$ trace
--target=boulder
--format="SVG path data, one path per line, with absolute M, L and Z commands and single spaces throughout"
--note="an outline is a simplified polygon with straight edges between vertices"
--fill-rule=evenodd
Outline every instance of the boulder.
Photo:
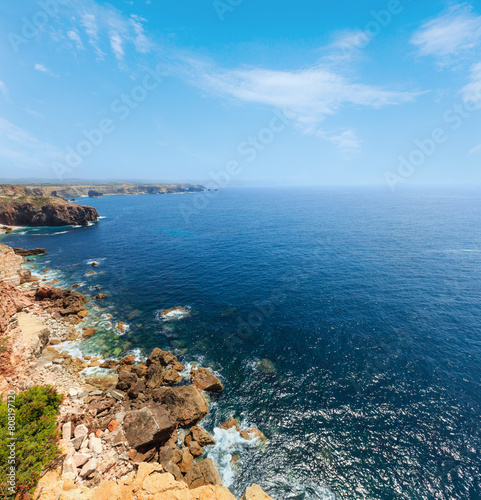
M 25 257 L 30 256 L 39 255 L 43 255 L 47 254 L 47 252 L 45 248 L 41 248 L 29 249 L 28 250 L 17 248 L 12 249 L 14 250 L 15 254 Z
M 261 487 L 255 484 L 254 483 L 251 487 L 247 488 L 247 489 L 244 495 L 241 500 L 274 500 L 264 492 Z
M 207 404 L 201 392 L 196 388 L 192 386 L 182 386 L 180 387 L 162 387 L 153 391 L 152 395 L 154 400 L 162 405 L 172 416 L 179 427 L 186 427 L 197 423 L 207 415 L 208 411 Z
M 155 363 L 157 363 L 165 367 L 177 361 L 177 357 L 168 351 L 164 351 L 158 348 L 155 348 L 150 355 L 146 363 L 147 367 Z
M 197 369 L 192 369 L 191 374 L 193 378 L 193 383 L 198 389 L 213 392 L 220 392 L 223 390 L 223 386 L 219 379 L 212 374 L 208 369 L 201 367 Z
M 119 379 L 116 388 L 122 391 L 128 392 L 132 387 L 136 385 L 139 380 L 136 374 L 126 370 L 122 370 L 119 374 Z
M 251 429 L 245 430 L 240 431 L 240 436 L 246 440 L 253 440 L 255 439 L 266 440 L 266 438 L 262 432 L 258 429 L 253 427 Z
M 236 420 L 232 417 L 229 420 L 220 426 L 220 429 L 224 430 L 228 430 L 232 428 L 234 428 L 238 431 L 240 431 L 239 425 L 238 424 Z
M 142 378 L 146 376 L 147 370 L 147 366 L 142 364 L 140 365 L 138 365 L 132 368 L 132 371 L 140 378 Z
M 197 441 L 191 441 L 188 445 L 189 450 L 191 454 L 195 459 L 203 454 L 203 452 L 202 448 Z
M 164 445 L 169 439 L 176 426 L 176 421 L 168 410 L 161 406 L 153 404 L 151 404 L 138 410 L 134 410 L 127 413 L 124 419 L 123 426 L 125 435 L 130 447 L 140 451 L 144 451 L 154 447 Z
M 145 377 L 146 381 L 146 385 L 148 389 L 155 389 L 163 384 L 164 380 L 164 376 L 166 371 L 160 363 L 156 362 L 148 365 L 148 369 Z
M 182 451 L 182 459 L 179 465 L 179 467 L 180 471 L 184 474 L 188 473 L 193 463 L 194 459 L 194 457 L 190 452 L 188 448 L 184 448 Z
M 91 337 L 95 335 L 96 331 L 95 328 L 87 328 L 83 333 L 82 335 L 83 339 L 86 339 Z
M 194 441 L 195 441 L 202 447 L 210 445 L 214 445 L 217 443 L 212 436 L 199 426 L 195 426 L 190 429 L 190 433 Z
M 185 476 L 184 480 L 190 489 L 198 488 L 207 485 L 221 485 L 221 478 L 211 459 L 206 459 L 201 462 L 193 465 Z

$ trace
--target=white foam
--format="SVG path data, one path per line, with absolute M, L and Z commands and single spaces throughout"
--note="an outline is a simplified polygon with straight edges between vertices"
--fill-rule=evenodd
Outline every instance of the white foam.
M 254 447 L 258 445 L 258 439 L 250 440 L 246 440 L 242 438 L 239 432 L 234 428 L 227 430 L 216 428 L 213 434 L 216 444 L 206 448 L 206 456 L 212 459 L 216 466 L 221 476 L 223 485 L 227 487 L 231 486 L 234 482 L 237 476 L 237 472 L 233 468 L 231 462 L 233 456 L 242 454 L 246 449 Z
M 190 307 L 187 306 L 182 309 L 180 307 L 173 310 L 165 314 L 161 314 L 163 310 L 158 310 L 155 314 L 156 319 L 160 321 L 170 321 L 177 320 L 181 319 L 190 315 Z

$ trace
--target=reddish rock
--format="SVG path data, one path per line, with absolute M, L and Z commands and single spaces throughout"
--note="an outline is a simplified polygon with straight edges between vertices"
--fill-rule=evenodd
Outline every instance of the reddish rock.
M 112 432 L 116 429 L 120 427 L 120 424 L 116 421 L 118 420 L 113 420 L 109 423 L 108 428 L 108 429 L 111 433 Z
M 220 429 L 227 430 L 234 428 L 238 431 L 240 430 L 239 426 L 236 420 L 232 417 L 229 420 L 220 426 Z
M 210 445 L 215 445 L 216 442 L 212 436 L 199 426 L 195 426 L 190 429 L 190 434 L 193 440 L 197 442 L 202 447 Z
M 177 361 L 177 357 L 168 351 L 164 351 L 158 348 L 155 348 L 150 355 L 146 363 L 147 367 L 153 364 L 159 364 L 165 367 Z
M 184 480 L 190 489 L 194 489 L 206 485 L 221 485 L 222 483 L 220 476 L 211 459 L 206 459 L 201 462 L 192 466 L 186 475 Z
M 198 389 L 213 392 L 220 392 L 223 390 L 223 386 L 219 379 L 212 374 L 207 368 L 200 368 L 191 370 L 191 375 L 193 378 L 193 383 Z
M 96 332 L 95 328 L 88 328 L 83 332 L 82 337 L 85 339 L 89 338 L 95 335 Z

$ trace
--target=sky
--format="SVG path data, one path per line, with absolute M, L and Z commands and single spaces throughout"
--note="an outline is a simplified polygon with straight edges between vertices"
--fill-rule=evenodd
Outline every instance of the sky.
M 413 185 L 475 185 L 481 182 L 481 2 L 382 0 L 322 2 L 315 0 L 144 0 L 103 2 L 99 0 L 24 0 L 0 3 L 0 179 L 34 178 L 66 181 L 70 179 L 199 182 L 215 185 L 382 185 L 389 189 Z

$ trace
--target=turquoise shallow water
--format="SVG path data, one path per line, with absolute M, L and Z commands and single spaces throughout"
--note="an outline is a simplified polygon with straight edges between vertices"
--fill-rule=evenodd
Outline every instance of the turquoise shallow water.
M 214 369 L 224 381 L 226 392 L 211 402 L 212 410 L 204 425 L 211 431 L 234 413 L 246 425 L 255 424 L 270 438 L 268 446 L 249 448 L 229 436 L 219 434 L 219 446 L 211 451 L 232 491 L 239 494 L 248 483 L 259 482 L 276 500 L 332 498 L 332 492 L 342 499 L 481 499 L 481 359 L 481 231 L 481 193 L 469 191 L 447 192 L 407 192 L 395 195 L 381 190 L 235 189 L 220 192 L 187 221 L 182 214 L 198 195 L 130 196 L 86 200 L 105 218 L 91 228 L 39 228 L 3 237 L 1 242 L 22 247 L 46 247 L 49 253 L 32 264 L 42 269 L 48 267 L 64 284 L 81 283 L 80 291 L 93 294 L 92 285 L 109 294 L 102 307 L 129 326 L 127 333 L 119 337 L 100 313 L 104 331 L 83 345 L 82 350 L 118 356 L 132 351 L 142 356 L 155 346 L 174 350 L 184 362 L 200 361 Z M 188 317 L 166 323 L 158 317 L 159 310 L 182 305 L 191 309 Z M 222 461 L 220 447 L 242 457 L 234 469 Z M 97 260 L 96 274 L 86 278 L 90 260 Z

